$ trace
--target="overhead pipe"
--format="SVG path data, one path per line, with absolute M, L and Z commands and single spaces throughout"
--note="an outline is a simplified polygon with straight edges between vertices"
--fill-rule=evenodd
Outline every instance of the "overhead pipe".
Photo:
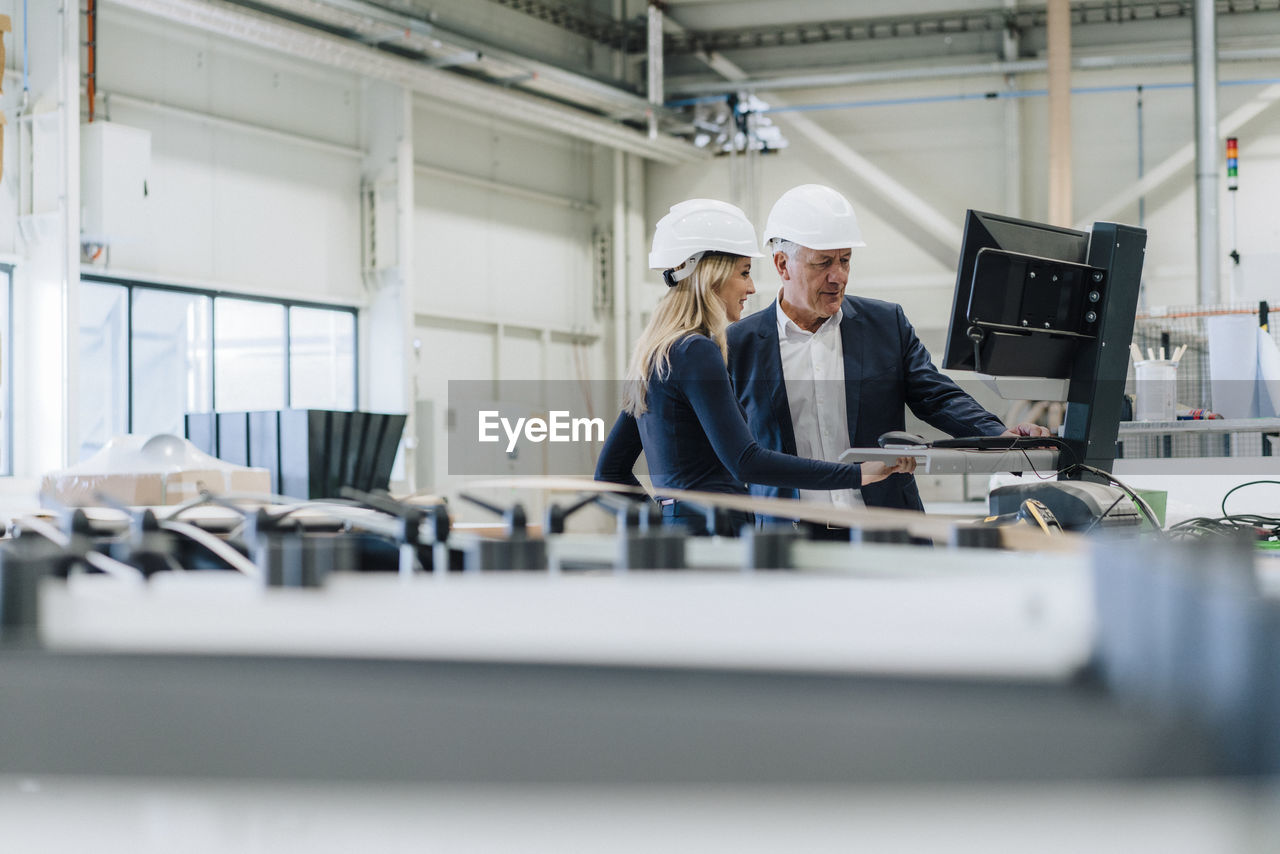
M 96 0 L 87 0 L 86 19 L 86 90 L 88 105 L 88 123 L 93 123 L 95 116 L 96 62 Z
M 649 140 L 656 139 L 658 134 L 658 113 L 663 108 L 664 96 L 663 25 L 663 9 L 658 0 L 650 0 L 647 12 L 647 64 L 648 104 L 647 116 Z
M 474 51 L 478 58 L 513 65 L 542 82 L 552 82 L 572 88 L 593 104 L 606 104 L 605 113 L 640 117 L 644 114 L 647 102 L 645 98 L 593 78 L 499 48 L 445 29 L 437 24 L 409 14 L 400 14 L 382 5 L 359 0 L 253 0 L 230 0 L 250 9 L 257 7 L 290 16 L 299 21 L 314 21 L 333 32 L 350 32 L 365 45 L 393 45 L 423 52 L 447 47 L 461 51 Z
M 896 98 L 867 99 L 852 101 L 810 104 L 772 106 L 750 111 L 770 115 L 799 112 L 817 112 L 847 109 L 971 101 L 987 101 L 1047 97 L 1048 89 L 1033 89 L 994 90 L 982 92 Z M 1071 87 L 1071 95 L 1104 94 L 1121 92 L 1190 89 L 1193 83 L 1177 83 L 1135 84 L 1118 84 L 1099 86 Z M 1267 86 L 1280 84 L 1280 78 L 1248 78 L 1217 82 L 1220 87 L 1241 86 Z M 725 101 L 725 96 L 709 100 Z M 698 102 L 708 102 L 706 98 L 699 98 Z
M 1071 28 L 1069 0 L 1049 0 L 1047 9 L 1048 65 L 1048 220 L 1052 224 L 1068 228 L 1072 221 L 1072 134 L 1070 114 Z
M 390 82 L 438 100 L 488 114 L 548 129 L 564 135 L 640 155 L 644 158 L 672 164 L 702 162 L 711 156 L 682 140 L 666 137 L 650 140 L 644 133 L 617 122 L 569 106 L 475 80 L 368 47 L 360 42 L 297 25 L 251 9 L 210 4 L 199 0 L 109 0 L 114 5 L 215 33 L 285 55 L 316 62 L 363 76 Z
M 1020 216 L 1022 205 L 1021 106 L 1018 99 L 1008 99 L 1004 108 L 1005 142 L 1005 210 L 1014 216 Z M 1004 7 L 1008 16 L 1002 39 L 1002 55 L 1005 62 L 1012 62 L 1019 59 L 1021 34 L 1013 24 L 1011 18 L 1016 11 L 1017 0 L 1004 0 Z M 1018 91 L 1019 84 L 1016 76 L 1008 73 L 1003 80 L 1005 91 Z
M 1214 0 L 1195 0 L 1193 23 L 1195 102 L 1195 119 L 1197 239 L 1197 270 L 1200 305 L 1211 305 L 1220 301 L 1217 151 L 1218 143 L 1216 52 L 1216 10 Z
M 1048 61 L 1044 59 L 1019 59 L 1012 61 L 1001 61 L 914 68 L 883 69 L 774 78 L 684 83 L 667 81 L 669 89 L 683 96 L 726 95 L 741 92 L 760 92 L 773 90 L 824 88 L 879 83 L 893 83 L 937 79 L 1043 73 L 1048 70 Z M 1073 70 L 1088 71 L 1135 67 L 1151 67 L 1192 64 L 1194 51 L 1173 52 L 1119 56 L 1078 56 L 1071 60 Z M 1280 59 L 1280 48 L 1241 48 L 1220 50 L 1217 59 L 1222 62 L 1260 61 Z

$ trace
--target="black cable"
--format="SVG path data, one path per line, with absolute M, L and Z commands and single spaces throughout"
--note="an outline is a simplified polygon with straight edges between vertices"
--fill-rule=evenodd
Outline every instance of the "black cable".
M 1272 480 L 1256 480 L 1239 484 L 1225 493 L 1220 505 L 1223 515 L 1217 518 L 1203 517 L 1196 517 L 1184 520 L 1169 528 L 1168 533 L 1175 538 L 1226 537 L 1237 536 L 1243 532 L 1255 537 L 1270 539 L 1280 539 L 1280 517 L 1249 513 L 1233 514 L 1226 513 L 1226 504 L 1229 497 L 1235 492 L 1247 486 L 1262 484 L 1280 485 L 1280 481 Z
M 1165 534 L 1152 509 L 1133 489 L 1116 478 L 1110 473 L 1098 468 L 1082 463 L 1076 463 L 1073 468 L 1090 472 L 1104 478 L 1127 493 L 1151 525 L 1153 533 L 1160 537 L 1164 537 Z
M 1198 537 L 1225 537 L 1238 535 L 1242 531 L 1254 536 L 1265 534 L 1268 538 L 1280 538 L 1280 518 L 1244 514 L 1217 518 L 1199 517 L 1184 520 L 1169 528 L 1169 534 L 1177 538 Z
M 1228 498 L 1235 492 L 1247 486 L 1262 484 L 1267 484 L 1280 485 L 1280 481 L 1274 480 L 1267 480 L 1256 480 L 1243 483 L 1236 486 L 1227 491 L 1222 500 L 1220 507 L 1224 518 L 1229 516 L 1226 510 L 1226 503 Z
M 1086 534 L 1090 531 L 1102 521 L 1126 496 L 1123 493 L 1110 504 L 1107 509 L 1090 523 L 1080 534 Z
M 1075 450 L 1065 440 L 1055 437 L 993 436 L 986 439 L 1006 439 L 1010 442 L 1006 448 L 986 448 L 987 451 L 998 450 L 1006 452 L 1013 451 L 1022 453 L 1029 469 L 1037 479 L 1044 480 L 1070 470 L 1079 464 Z M 1029 450 L 1036 449 L 1043 444 L 1053 448 L 1070 453 L 1073 462 L 1067 466 L 1058 468 L 1052 475 L 1042 475 L 1031 461 Z M 933 443 L 930 447 L 940 447 L 937 443 Z M 958 446 L 955 450 L 967 450 Z M 948 449 L 944 444 L 940 449 Z

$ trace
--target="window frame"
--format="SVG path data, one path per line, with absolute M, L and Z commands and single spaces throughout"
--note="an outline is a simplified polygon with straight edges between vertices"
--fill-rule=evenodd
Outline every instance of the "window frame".
M 8 477 L 14 474 L 14 401 L 13 374 L 14 292 L 13 281 L 16 264 L 10 263 L 0 263 L 0 274 L 5 280 L 5 323 L 0 331 L 0 380 L 2 386 L 5 418 L 3 431 L 0 431 L 0 442 L 4 443 L 3 463 L 0 467 L 0 476 Z
M 109 275 L 85 273 L 80 277 L 83 282 L 121 286 L 126 289 L 126 393 L 128 397 L 126 428 L 131 433 L 134 425 L 134 394 L 133 297 L 136 290 L 152 290 L 210 298 L 212 302 L 210 314 L 210 396 L 212 411 L 216 411 L 217 391 L 216 353 L 217 347 L 216 324 L 216 299 L 223 298 L 283 306 L 284 377 L 285 408 L 291 408 L 292 400 L 291 370 L 292 354 L 290 326 L 291 308 L 295 307 L 342 312 L 352 315 L 352 370 L 353 410 L 359 409 L 360 375 L 360 328 L 358 307 L 311 300 L 259 295 L 221 289 L 159 283 Z M 12 449 L 12 418 L 9 422 L 9 445 Z M 13 386 L 9 383 L 10 412 Z M 10 285 L 10 303 L 12 303 L 12 289 Z M 12 327 L 12 313 L 10 309 L 10 327 Z

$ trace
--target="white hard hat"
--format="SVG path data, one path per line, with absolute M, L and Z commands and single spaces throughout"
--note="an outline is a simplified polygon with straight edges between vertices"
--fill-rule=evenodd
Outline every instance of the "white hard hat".
M 830 187 L 814 184 L 805 184 L 790 189 L 781 196 L 770 211 L 764 233 L 765 244 L 776 237 L 816 250 L 830 250 L 865 246 L 853 207 L 845 197 Z
M 762 257 L 756 238 L 755 230 L 743 211 L 734 205 L 711 199 L 691 199 L 672 206 L 667 214 L 656 224 L 649 260 L 650 269 L 669 270 L 679 267 L 689 260 L 698 260 L 706 252 L 717 252 L 746 257 Z M 668 285 L 680 281 L 691 273 L 694 265 L 690 264 L 681 274 L 674 274 L 669 278 Z

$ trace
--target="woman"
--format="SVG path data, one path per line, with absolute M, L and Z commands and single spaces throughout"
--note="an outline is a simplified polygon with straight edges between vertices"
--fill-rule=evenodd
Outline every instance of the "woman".
M 627 372 L 623 409 L 604 446 L 596 470 L 596 479 L 639 486 L 632 469 L 643 447 L 656 490 L 692 490 L 748 495 L 744 482 L 807 489 L 854 489 L 915 468 L 914 458 L 900 458 L 895 467 L 876 462 L 853 465 L 801 458 L 764 449 L 752 438 L 728 377 L 726 327 L 740 318 L 748 296 L 756 291 L 751 278 L 751 258 L 760 257 L 753 227 L 739 208 L 716 200 L 692 199 L 673 206 L 656 226 L 650 258 L 650 269 L 662 270 L 668 288 L 636 346 Z M 699 530 L 705 517 L 703 510 L 664 500 L 663 511 L 667 521 Z M 736 514 L 733 527 L 752 521 L 751 514 Z

